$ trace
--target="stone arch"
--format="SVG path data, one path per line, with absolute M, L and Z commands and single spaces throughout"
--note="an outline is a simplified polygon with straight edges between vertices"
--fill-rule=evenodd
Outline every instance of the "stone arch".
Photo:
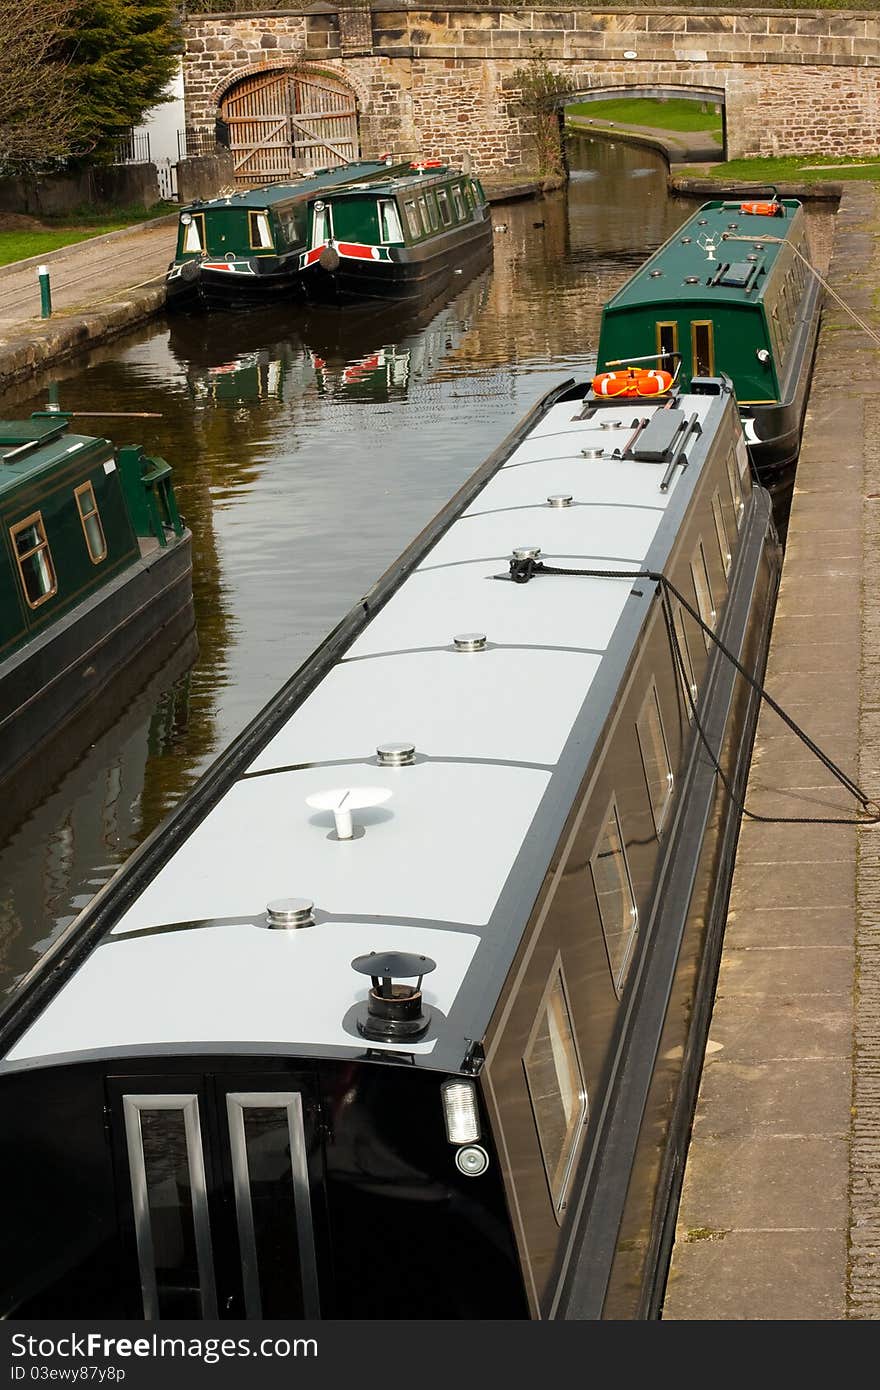
M 716 157 L 720 159 L 728 158 L 728 92 L 722 81 L 717 86 L 698 82 L 653 80 L 648 74 L 638 82 L 609 75 L 599 75 L 594 73 L 587 76 L 587 85 L 579 88 L 580 75 L 573 74 L 573 85 L 568 92 L 561 94 L 556 104 L 562 122 L 562 108 L 575 102 L 584 103 L 631 96 L 649 98 L 684 98 L 690 100 L 700 100 L 720 107 L 721 121 L 721 146 Z M 674 138 L 674 132 L 670 130 L 669 135 Z
M 276 183 L 320 169 L 360 158 L 359 114 L 361 109 L 360 94 L 342 65 L 331 62 L 320 64 L 306 63 L 293 56 L 287 59 L 270 55 L 232 70 L 212 91 L 215 112 L 225 124 L 237 184 Z

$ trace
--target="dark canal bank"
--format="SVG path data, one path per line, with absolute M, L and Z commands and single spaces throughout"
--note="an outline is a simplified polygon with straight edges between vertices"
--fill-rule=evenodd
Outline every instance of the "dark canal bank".
M 70 410 L 162 412 L 160 419 L 77 422 L 85 432 L 105 430 L 117 443 L 138 442 L 172 462 L 180 507 L 193 532 L 198 649 L 147 652 L 137 678 L 91 714 L 90 747 L 71 769 L 68 737 L 8 809 L 0 856 L 0 989 L 8 989 L 208 765 L 540 396 L 561 377 L 589 370 L 595 353 L 601 305 L 634 268 L 686 218 L 696 201 L 667 195 L 665 162 L 646 149 L 575 138 L 569 187 L 544 199 L 495 207 L 494 265 L 464 286 L 457 298 L 424 314 L 303 313 L 294 309 L 152 323 L 56 370 L 52 378 L 63 406 Z M 50 378 L 0 398 L 1 414 L 18 417 L 46 404 Z M 817 258 L 825 264 L 833 215 L 827 208 L 811 217 Z M 23 818 L 19 803 L 40 798 Z

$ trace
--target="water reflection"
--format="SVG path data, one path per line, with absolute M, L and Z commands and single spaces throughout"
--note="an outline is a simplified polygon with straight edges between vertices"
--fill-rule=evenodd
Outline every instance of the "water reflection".
M 568 188 L 543 199 L 495 207 L 494 263 L 447 302 L 410 309 L 304 312 L 287 308 L 153 323 L 55 370 L 60 401 L 71 409 L 161 411 L 161 420 L 111 422 L 116 443 L 139 442 L 172 462 L 180 507 L 193 533 L 198 657 L 189 670 L 107 712 L 116 722 L 54 787 L 0 850 L 0 987 L 17 977 L 308 655 L 540 396 L 555 382 L 593 366 L 602 304 L 651 250 L 672 234 L 696 204 L 667 196 L 665 164 L 643 150 L 582 137 L 571 141 L 572 178 Z M 45 404 L 46 382 L 0 401 L 2 414 L 21 414 Z

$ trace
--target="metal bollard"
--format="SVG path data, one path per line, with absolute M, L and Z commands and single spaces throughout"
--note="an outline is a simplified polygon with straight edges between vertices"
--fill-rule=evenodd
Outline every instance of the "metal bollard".
M 52 313 L 49 268 L 45 265 L 40 265 L 37 270 L 37 275 L 40 287 L 41 309 L 41 318 L 46 319 L 50 318 Z

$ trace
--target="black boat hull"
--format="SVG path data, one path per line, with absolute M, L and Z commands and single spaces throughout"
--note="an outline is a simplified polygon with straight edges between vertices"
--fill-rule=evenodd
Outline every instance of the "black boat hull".
M 479 261 L 488 261 L 492 253 L 492 224 L 487 210 L 484 220 L 467 225 L 422 245 L 394 252 L 395 260 L 376 260 L 366 255 L 342 255 L 333 247 L 326 248 L 320 259 L 301 269 L 297 257 L 289 257 L 289 264 L 271 273 L 250 274 L 208 269 L 193 260 L 184 266 L 181 274 L 166 281 L 166 307 L 171 312 L 262 307 L 286 301 L 312 305 L 341 305 L 373 301 L 421 300 L 435 298 L 453 285 L 460 274 L 472 272 Z
M 5 660 L 0 667 L 0 785 L 26 765 L 132 661 L 161 635 L 169 646 L 180 641 L 193 626 L 191 534 L 186 530 L 181 538 L 146 555 L 42 635 Z

